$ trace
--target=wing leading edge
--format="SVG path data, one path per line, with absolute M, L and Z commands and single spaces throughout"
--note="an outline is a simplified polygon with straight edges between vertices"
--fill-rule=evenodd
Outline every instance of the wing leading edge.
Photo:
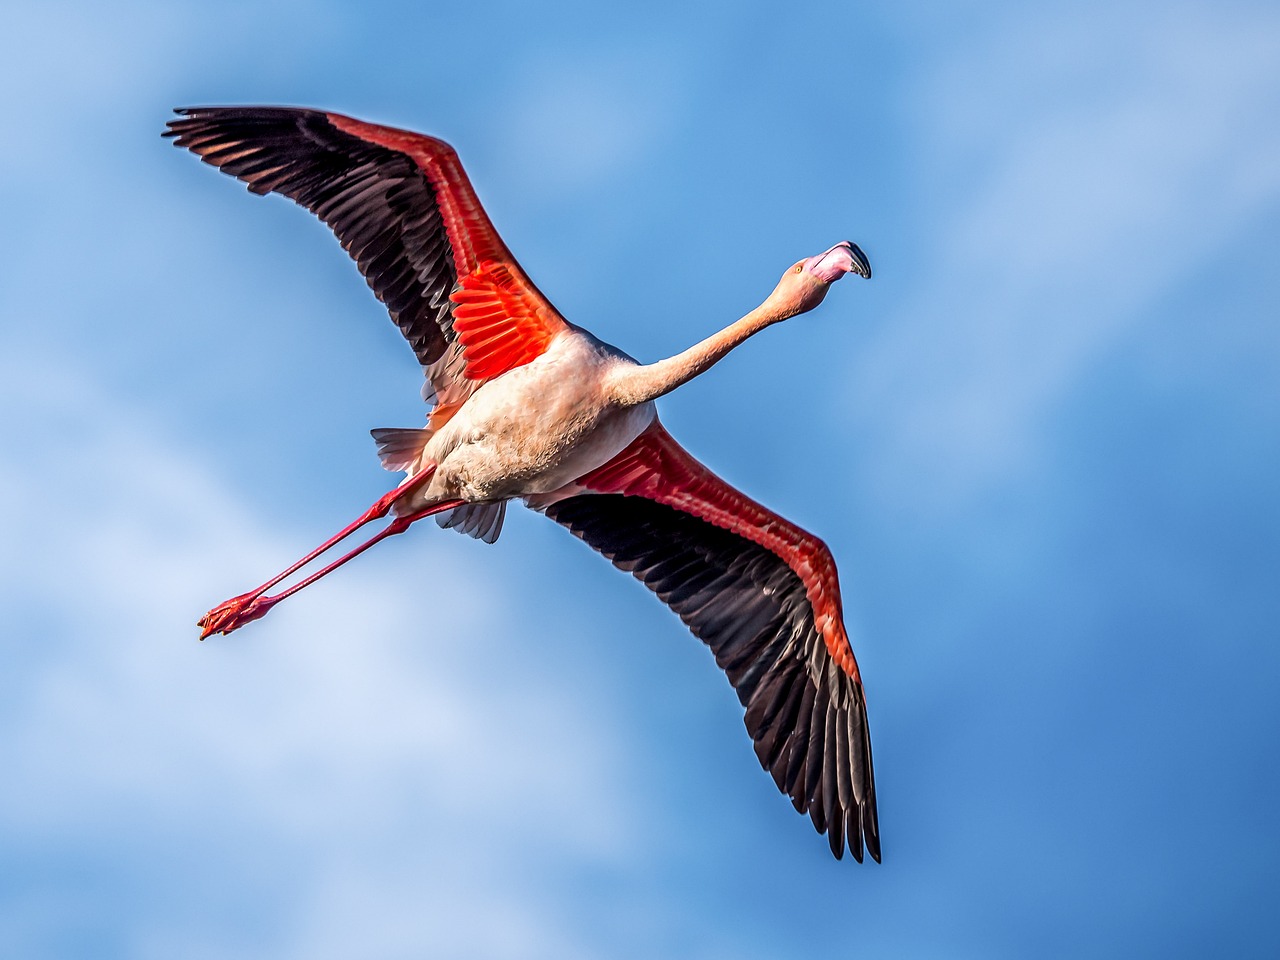
M 576 483 L 583 491 L 545 507 L 546 514 L 651 589 L 710 648 L 745 708 L 744 720 L 761 763 L 799 811 L 808 813 L 839 859 L 846 846 L 860 862 L 865 848 L 877 862 L 881 859 L 870 743 L 862 683 L 842 624 L 835 567 L 826 545 L 730 487 L 690 456 L 656 422 L 620 455 Z
M 179 110 L 180 118 L 169 122 L 166 135 L 260 194 L 278 192 L 305 207 L 330 226 L 414 350 L 443 405 L 463 401 L 478 384 L 537 357 L 566 324 L 520 268 L 490 222 L 451 146 L 436 138 L 372 124 L 336 114 L 291 107 L 210 107 Z

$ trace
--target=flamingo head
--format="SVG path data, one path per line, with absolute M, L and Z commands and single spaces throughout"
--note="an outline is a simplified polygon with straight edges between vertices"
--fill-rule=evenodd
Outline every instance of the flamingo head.
M 856 244 L 849 241 L 842 241 L 826 251 L 803 261 L 798 265 L 806 272 L 828 285 L 834 282 L 847 273 L 855 273 L 867 279 L 871 277 L 871 268 L 866 257 Z
M 846 274 L 855 273 L 865 278 L 871 278 L 871 268 L 866 257 L 855 243 L 842 241 L 824 252 L 797 262 L 785 273 L 770 298 L 778 309 L 781 319 L 809 311 L 821 303 L 832 284 Z

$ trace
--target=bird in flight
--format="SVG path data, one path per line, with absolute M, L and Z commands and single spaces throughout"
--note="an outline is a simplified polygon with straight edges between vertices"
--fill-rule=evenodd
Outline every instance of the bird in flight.
M 372 430 L 383 466 L 406 477 L 351 524 L 262 586 L 220 604 L 200 619 L 201 638 L 236 630 L 368 548 L 424 517 L 491 543 L 499 536 L 508 501 L 518 499 L 557 522 L 653 591 L 710 649 L 739 697 L 758 758 L 799 812 L 808 814 L 835 854 L 881 860 L 872 761 L 862 680 L 844 627 L 836 568 L 826 544 L 729 486 L 678 445 L 662 426 L 653 401 L 705 371 L 755 332 L 814 308 L 846 272 L 871 277 L 868 259 L 849 241 L 792 264 L 762 304 L 719 332 L 675 356 L 645 366 L 563 318 L 528 278 L 492 226 L 452 148 L 439 139 L 314 110 L 282 107 L 180 108 L 164 134 L 259 194 L 282 193 L 328 224 L 408 341 L 425 371 L 424 397 L 431 405 L 425 428 Z M 273 595 L 267 592 L 307 567 L 356 530 L 390 515 L 389 523 L 367 541 Z

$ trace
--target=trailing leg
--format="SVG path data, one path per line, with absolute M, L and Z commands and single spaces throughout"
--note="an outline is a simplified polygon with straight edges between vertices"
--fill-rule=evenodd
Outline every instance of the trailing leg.
M 379 499 L 360 517 L 283 571 L 250 592 L 235 597 L 215 607 L 197 622 L 202 629 L 201 640 L 215 633 L 228 633 L 247 622 L 262 616 L 271 605 L 307 585 L 384 538 L 401 532 L 419 518 L 458 506 L 461 501 L 447 501 L 406 517 L 398 517 L 381 533 L 308 578 L 272 599 L 263 597 L 267 591 L 315 560 L 358 529 L 387 515 L 396 502 L 431 478 L 436 468 L 433 463 Z

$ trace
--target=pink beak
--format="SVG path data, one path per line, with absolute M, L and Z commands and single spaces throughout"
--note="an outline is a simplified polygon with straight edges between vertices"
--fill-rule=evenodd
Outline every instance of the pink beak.
M 810 258 L 804 262 L 805 269 L 818 279 L 825 283 L 832 283 L 847 273 L 855 273 L 869 280 L 872 274 L 869 262 L 857 245 L 849 241 L 842 241 L 823 253 Z

